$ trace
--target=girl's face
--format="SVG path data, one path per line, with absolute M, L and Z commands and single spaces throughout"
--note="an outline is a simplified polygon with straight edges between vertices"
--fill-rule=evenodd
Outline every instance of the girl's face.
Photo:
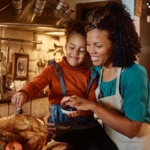
M 66 44 L 66 58 L 69 65 L 73 67 L 79 67 L 84 61 L 87 55 L 86 44 L 86 38 L 83 36 L 79 34 L 75 33 L 74 33 L 70 35 Z
M 106 67 L 107 67 L 111 66 L 112 62 L 111 64 L 112 55 L 114 48 L 113 44 L 111 42 L 108 38 L 108 32 L 104 30 L 94 29 L 87 32 L 87 50 L 89 53 L 91 57 L 91 59 L 93 63 L 93 65 L 97 66 L 104 65 Z

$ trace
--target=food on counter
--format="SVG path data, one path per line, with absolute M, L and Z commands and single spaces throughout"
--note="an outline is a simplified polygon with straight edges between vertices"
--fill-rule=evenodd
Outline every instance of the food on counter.
M 12 141 L 10 142 L 6 145 L 5 150 L 23 150 L 23 148 L 21 144 L 17 141 Z
M 71 150 L 72 148 L 68 143 L 55 141 L 53 140 L 51 140 L 48 144 L 47 142 L 46 150 Z
M 18 141 L 23 146 L 23 150 L 40 150 L 46 145 L 47 141 L 47 135 L 45 126 L 37 119 L 29 115 L 25 115 L 13 114 L 15 115 L 0 118 L 0 143 L 2 148 L 1 148 L 2 150 L 5 148 L 3 148 L 1 143 L 3 143 L 3 146 L 7 146 L 7 144 L 11 141 Z M 18 150 L 20 149 L 15 149 Z

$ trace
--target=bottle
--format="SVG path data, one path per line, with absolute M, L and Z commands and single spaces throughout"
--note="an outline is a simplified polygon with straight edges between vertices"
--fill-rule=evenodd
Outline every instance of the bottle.
M 3 64 L 2 61 L 2 55 L 3 55 L 1 52 L 0 61 L 0 99 L 6 99 L 7 98 L 6 85 L 6 69 Z

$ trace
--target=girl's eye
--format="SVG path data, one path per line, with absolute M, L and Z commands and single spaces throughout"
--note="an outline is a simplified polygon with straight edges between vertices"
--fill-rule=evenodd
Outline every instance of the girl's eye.
M 70 47 L 71 50 L 75 49 L 73 48 L 75 47 Z
M 80 48 L 80 52 L 86 52 L 86 49 L 82 48 L 81 50 Z

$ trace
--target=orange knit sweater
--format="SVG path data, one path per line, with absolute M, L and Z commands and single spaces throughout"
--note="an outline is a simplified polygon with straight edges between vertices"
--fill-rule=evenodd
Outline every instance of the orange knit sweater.
M 49 85 L 48 99 L 49 99 L 50 104 L 60 104 L 61 99 L 64 97 L 62 93 L 60 82 L 60 81 L 56 73 L 55 68 L 51 65 L 49 65 L 46 69 L 42 70 L 44 71 L 32 81 L 27 84 L 21 89 L 18 91 L 23 91 L 27 93 L 28 95 L 28 100 L 31 100 L 36 97 L 39 93 L 41 91 L 48 85 Z M 64 80 L 66 88 L 66 91 L 68 96 L 75 95 L 85 98 L 86 92 L 90 78 L 91 70 L 87 68 L 84 64 L 78 68 L 71 67 L 66 61 L 66 59 L 64 56 L 61 62 L 59 62 L 59 64 Z M 91 100 L 96 101 L 95 92 L 95 90 L 97 86 L 97 80 L 95 79 L 91 87 L 88 95 L 88 99 Z M 84 113 L 84 115 L 88 115 L 90 113 Z M 85 111 L 88 112 L 90 111 Z

